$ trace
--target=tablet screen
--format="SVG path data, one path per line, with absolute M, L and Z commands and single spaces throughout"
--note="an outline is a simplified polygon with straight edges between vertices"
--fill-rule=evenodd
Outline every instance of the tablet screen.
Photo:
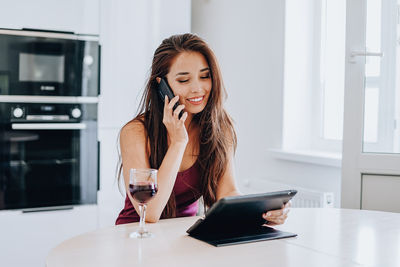
M 255 224 L 260 225 L 266 222 L 261 215 L 267 211 L 279 209 L 291 199 L 297 192 L 296 190 L 284 190 L 286 191 L 281 191 L 247 195 L 228 197 L 221 199 L 217 202 L 206 212 L 205 219 L 211 223 L 224 224 L 227 226 L 231 224 Z

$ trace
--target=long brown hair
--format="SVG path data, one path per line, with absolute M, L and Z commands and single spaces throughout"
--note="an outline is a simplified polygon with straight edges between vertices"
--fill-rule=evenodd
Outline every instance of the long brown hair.
M 199 52 L 204 56 L 209 66 L 212 83 L 212 87 L 208 101 L 203 111 L 194 115 L 191 123 L 195 123 L 199 126 L 200 132 L 199 136 L 200 146 L 197 162 L 198 162 L 201 170 L 201 192 L 203 196 L 205 206 L 210 207 L 217 199 L 216 193 L 219 180 L 225 172 L 227 166 L 228 158 L 227 152 L 232 146 L 235 151 L 237 142 L 236 135 L 232 121 L 222 105 L 226 97 L 226 91 L 224 87 L 219 67 L 215 55 L 206 43 L 196 35 L 188 33 L 180 35 L 174 35 L 164 40 L 154 53 L 150 76 L 146 85 L 137 116 L 133 120 L 140 121 L 144 126 L 147 133 L 147 143 L 150 147 L 149 156 L 149 160 L 151 168 L 159 168 L 163 160 L 168 148 L 167 137 L 167 130 L 162 122 L 163 116 L 163 103 L 160 99 L 156 91 L 158 85 L 156 78 L 165 76 L 169 73 L 172 62 L 181 52 Z M 176 213 L 175 195 L 172 193 L 161 216 L 163 218 L 175 217 Z M 120 179 L 122 164 L 120 159 L 118 171 L 118 179 Z

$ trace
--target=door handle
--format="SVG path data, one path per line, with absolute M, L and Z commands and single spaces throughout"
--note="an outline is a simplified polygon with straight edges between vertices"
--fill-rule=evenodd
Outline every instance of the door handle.
M 381 59 L 384 55 L 384 53 L 382 52 L 375 52 L 363 51 L 353 50 L 355 51 L 351 51 L 350 56 L 349 62 L 352 63 L 356 63 L 356 57 L 367 57 L 371 56 L 376 57 L 381 57 Z

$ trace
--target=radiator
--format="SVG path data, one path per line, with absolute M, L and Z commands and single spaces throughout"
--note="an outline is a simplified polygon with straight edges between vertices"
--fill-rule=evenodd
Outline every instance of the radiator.
M 241 189 L 242 193 L 247 194 L 260 193 L 293 189 L 297 190 L 298 192 L 292 200 L 292 207 L 305 208 L 334 208 L 334 192 L 323 192 L 291 185 L 284 184 L 265 180 L 244 180 Z
M 323 192 L 315 191 L 304 189 L 298 189 L 297 188 L 298 192 L 296 195 L 292 200 L 292 207 L 298 207 L 319 208 L 333 208 L 334 206 L 334 194 L 331 192 Z

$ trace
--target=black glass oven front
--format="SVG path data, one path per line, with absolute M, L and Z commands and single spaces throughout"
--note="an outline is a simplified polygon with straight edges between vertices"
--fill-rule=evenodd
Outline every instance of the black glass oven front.
M 98 96 L 99 92 L 99 75 L 100 49 L 98 41 L 98 37 L 35 31 L 26 31 L 8 30 L 0 29 L 0 95 L 27 95 L 64 96 Z
M 93 204 L 97 202 L 98 179 L 99 175 L 98 170 L 97 113 L 97 104 L 60 104 L 38 103 L 0 103 L 0 209 L 23 209 L 84 204 Z

